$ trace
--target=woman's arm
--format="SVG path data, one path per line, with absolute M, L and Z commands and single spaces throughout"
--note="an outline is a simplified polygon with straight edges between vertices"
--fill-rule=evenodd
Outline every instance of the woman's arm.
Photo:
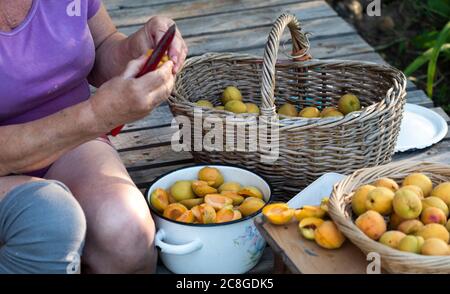
M 174 23 L 171 19 L 157 16 L 153 17 L 139 30 L 128 37 L 117 31 L 117 30 L 104 6 L 102 4 L 99 10 L 89 21 L 89 27 L 95 43 L 96 51 L 96 59 L 94 67 L 90 74 L 89 79 L 91 84 L 98 87 L 106 81 L 122 72 L 129 61 L 138 57 L 146 53 L 149 48 L 153 48 L 162 37 L 169 27 Z M 169 49 L 168 55 L 174 64 L 173 73 L 177 72 L 184 62 L 187 52 L 187 47 L 178 29 L 176 35 Z
M 123 74 L 103 84 L 89 100 L 63 110 L 47 117 L 27 123 L 0 127 L 0 177 L 13 173 L 23 173 L 43 168 L 52 163 L 68 150 L 108 132 L 117 125 L 121 125 L 144 117 L 154 108 L 168 97 L 173 87 L 174 79 L 172 74 L 173 68 L 173 62 L 167 62 L 158 69 L 139 78 L 133 78 L 139 71 L 145 60 L 145 56 L 130 62 Z

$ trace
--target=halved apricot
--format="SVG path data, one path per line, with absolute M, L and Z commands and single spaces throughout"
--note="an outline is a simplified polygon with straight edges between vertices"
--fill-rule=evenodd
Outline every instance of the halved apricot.
M 151 194 L 150 199 L 150 204 L 151 204 L 153 208 L 160 212 L 164 211 L 169 204 L 169 199 L 167 193 L 164 189 L 160 188 L 156 188 Z
M 177 202 L 173 196 L 171 195 L 170 190 L 168 191 L 167 192 L 169 204 L 175 203 Z
M 261 209 L 265 204 L 265 202 L 261 199 L 254 197 L 247 197 L 241 204 L 238 208 L 238 209 L 244 217 L 245 217 L 254 213 Z
M 300 221 L 304 218 L 309 217 L 313 217 L 322 218 L 325 216 L 326 212 L 318 206 L 314 206 L 306 205 L 301 208 L 297 210 L 295 210 L 294 215 L 297 219 L 299 221 Z
M 224 196 L 220 194 L 209 194 L 204 197 L 204 202 L 208 204 L 214 208 L 214 209 L 219 210 L 223 208 L 223 207 L 227 205 L 231 205 L 233 202 L 233 200 L 231 198 Z
M 202 198 L 195 198 L 193 199 L 189 199 L 183 200 L 178 203 L 180 203 L 187 207 L 188 209 L 192 209 L 194 206 L 202 204 L 204 201 L 204 199 Z
M 291 221 L 292 218 L 294 214 L 294 210 L 289 207 L 286 203 L 274 203 L 268 205 L 263 208 L 262 212 L 265 217 L 270 223 L 278 225 L 283 225 Z
M 322 224 L 323 224 L 324 220 L 314 217 L 306 217 L 300 221 L 298 228 L 299 228 L 299 233 L 305 238 L 309 240 L 314 240 L 315 238 L 315 230 Z
M 221 194 L 222 195 L 227 197 L 233 200 L 233 205 L 239 205 L 244 201 L 244 197 L 240 195 L 237 194 L 237 192 L 231 191 L 222 191 Z
M 206 203 L 204 203 L 199 206 L 199 207 L 201 218 L 202 223 L 207 224 L 216 222 L 216 212 L 214 208 L 210 205 Z
M 192 211 L 190 210 L 188 210 L 186 211 L 176 219 L 178 221 L 188 223 L 193 223 L 195 219 L 195 218 Z
M 225 207 L 219 210 L 216 214 L 216 222 L 218 223 L 222 223 L 232 221 L 234 217 L 234 211 L 232 206 L 225 206 Z
M 170 219 L 175 220 L 181 216 L 181 215 L 187 211 L 187 208 L 183 205 L 179 203 L 171 203 L 173 204 L 169 204 L 164 211 L 163 216 Z
M 233 220 L 237 220 L 242 218 L 242 215 L 240 211 L 239 210 L 235 210 L 233 211 L 234 213 Z
M 227 182 L 223 184 L 218 188 L 218 190 L 221 194 L 224 191 L 232 191 L 237 193 L 241 188 L 241 185 L 239 183 L 235 182 Z
M 195 218 L 195 219 L 198 223 L 202 223 L 202 217 L 200 209 L 200 207 L 201 206 L 197 205 L 193 207 L 192 206 L 191 210 Z
M 205 181 L 203 181 L 197 180 L 199 181 L 193 181 L 191 185 L 192 189 L 197 196 L 202 197 L 203 197 L 208 194 L 212 194 L 217 193 L 217 189 L 214 188 L 208 185 L 209 184 Z
M 247 197 L 253 197 L 261 199 L 263 199 L 263 195 L 261 191 L 257 188 L 253 186 L 246 186 L 242 188 L 238 191 L 238 193 L 239 195 Z

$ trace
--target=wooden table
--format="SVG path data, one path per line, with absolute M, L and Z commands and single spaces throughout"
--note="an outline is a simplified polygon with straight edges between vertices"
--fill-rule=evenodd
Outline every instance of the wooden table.
M 357 33 L 353 27 L 346 22 L 323 0 L 152 0 L 102 0 L 120 31 L 128 35 L 137 30 L 153 15 L 163 15 L 175 19 L 189 47 L 189 56 L 200 55 L 207 52 L 234 52 L 255 54 L 262 56 L 264 46 L 273 21 L 283 12 L 288 11 L 295 14 L 300 19 L 305 31 L 311 32 L 311 53 L 317 59 L 340 59 L 369 61 L 382 64 L 386 62 Z M 131 176 L 139 188 L 144 189 L 158 176 L 166 172 L 194 164 L 191 154 L 187 152 L 174 152 L 171 148 L 171 137 L 177 128 L 171 128 L 172 115 L 167 104 L 163 104 L 144 119 L 127 125 L 120 135 L 111 139 L 117 149 Z M 428 149 L 394 155 L 394 160 L 407 158 L 450 163 L 450 134 L 444 140 Z M 431 108 L 450 122 L 449 118 L 442 109 L 433 107 L 433 103 L 422 90 L 418 90 L 413 83 L 408 83 L 407 102 Z M 263 260 L 253 272 L 267 272 L 271 270 L 273 252 L 266 250 Z

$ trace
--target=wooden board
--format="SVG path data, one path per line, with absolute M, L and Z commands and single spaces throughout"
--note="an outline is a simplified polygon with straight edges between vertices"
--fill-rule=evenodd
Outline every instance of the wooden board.
M 319 247 L 315 242 L 306 240 L 298 235 L 298 223 L 294 222 L 284 226 L 277 226 L 265 223 L 261 217 L 254 220 L 256 225 L 276 254 L 280 254 L 284 262 L 292 273 L 317 274 L 362 274 L 366 273 L 367 261 L 363 253 L 355 246 L 347 240 L 342 247 L 336 250 L 329 250 Z

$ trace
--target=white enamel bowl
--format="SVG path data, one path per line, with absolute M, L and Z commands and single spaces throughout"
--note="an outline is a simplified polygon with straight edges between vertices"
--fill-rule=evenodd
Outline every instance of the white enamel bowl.
M 232 222 L 220 224 L 188 224 L 168 219 L 157 213 L 150 205 L 151 211 L 156 224 L 157 230 L 155 238 L 155 244 L 160 250 L 160 256 L 165 266 L 174 273 L 183 274 L 218 274 L 223 273 L 232 274 L 245 273 L 256 265 L 261 257 L 266 244 L 265 241 L 256 228 L 253 222 L 254 218 L 259 214 L 261 210 L 247 217 Z M 145 195 L 148 202 L 150 196 L 154 189 L 159 188 L 167 189 L 178 180 L 195 180 L 200 169 L 205 166 L 217 167 L 224 177 L 225 182 L 230 181 L 238 182 L 244 186 L 255 186 L 261 190 L 267 203 L 271 200 L 271 189 L 268 183 L 260 176 L 248 170 L 233 166 L 219 165 L 197 165 L 199 166 L 188 167 L 171 172 L 159 178 L 150 186 Z

